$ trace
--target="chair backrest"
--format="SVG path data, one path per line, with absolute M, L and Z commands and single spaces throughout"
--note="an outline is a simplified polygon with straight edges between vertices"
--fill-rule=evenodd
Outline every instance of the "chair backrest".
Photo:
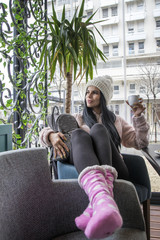
M 64 207 L 64 200 L 67 206 L 68 197 L 66 200 L 65 196 L 67 189 L 67 184 L 65 188 L 63 184 L 55 184 L 51 181 L 47 156 L 47 152 L 45 148 L 35 148 L 33 149 L 13 150 L 6 152 L 0 153 L 0 230 L 0 239 L 7 240 L 11 239 L 14 240 L 40 240 L 51 239 L 56 235 L 61 234 L 62 225 L 65 223 L 60 223 L 60 218 L 63 218 L 59 211 L 57 214 L 56 208 L 62 209 L 62 213 L 66 211 L 73 219 L 73 223 L 74 223 L 74 216 L 72 214 L 70 209 Z M 64 230 L 67 231 L 75 231 L 76 229 L 75 223 Z M 74 195 L 74 185 L 73 188 L 73 200 L 78 197 Z M 81 211 L 85 206 L 81 203 L 82 209 L 80 206 Z M 77 207 L 73 203 L 73 209 Z M 71 188 L 67 191 L 71 192 Z M 63 220 L 67 222 L 67 218 Z M 65 199 L 62 201 L 59 199 Z
M 49 233 L 47 233 L 48 226 L 44 220 L 46 215 L 50 215 L 49 211 L 44 211 L 48 204 L 51 204 L 50 199 L 47 203 L 47 195 L 50 194 L 49 174 L 49 170 L 47 166 L 47 154 L 45 149 L 26 149 L 24 150 L 14 150 L 3 153 L 0 153 L 0 214 L 0 239 L 6 240 L 10 239 L 19 240 L 25 239 L 23 240 L 33 239 L 33 235 L 37 239 L 42 239 L 42 236 L 46 236 L 49 237 Z

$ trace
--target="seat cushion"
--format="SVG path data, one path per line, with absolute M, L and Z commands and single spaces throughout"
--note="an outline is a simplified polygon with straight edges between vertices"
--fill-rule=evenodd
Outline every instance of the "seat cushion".
M 61 179 L 77 179 L 78 177 L 78 173 L 74 165 L 61 163 L 60 161 L 57 162 L 57 166 L 58 178 Z
M 146 240 L 146 234 L 145 232 L 138 229 L 128 228 L 122 228 L 116 232 L 112 235 L 111 236 L 104 239 L 102 240 Z M 75 232 L 74 232 L 53 238 L 53 240 L 87 240 L 87 239 L 83 232 L 79 231 Z

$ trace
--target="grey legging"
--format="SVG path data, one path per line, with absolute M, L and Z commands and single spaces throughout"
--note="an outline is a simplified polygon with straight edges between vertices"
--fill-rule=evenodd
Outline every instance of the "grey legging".
M 83 169 L 84 169 L 89 166 L 98 165 L 109 165 L 114 166 L 118 173 L 118 178 L 129 180 L 129 175 L 128 170 L 122 158 L 115 145 L 111 139 L 110 135 L 107 130 L 102 124 L 96 123 L 91 129 L 89 134 L 80 128 L 73 131 L 72 136 L 72 152 L 70 158 L 70 163 L 74 164 L 79 174 Z

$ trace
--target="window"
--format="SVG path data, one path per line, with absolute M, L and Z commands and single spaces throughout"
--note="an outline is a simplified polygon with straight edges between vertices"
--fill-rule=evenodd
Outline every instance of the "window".
M 83 108 L 81 107 L 83 106 L 79 105 L 78 110 L 79 113 L 81 113 Z
M 135 93 L 135 84 L 130 84 L 130 87 L 129 92 L 131 93 Z
M 137 11 L 139 11 L 143 10 L 144 5 L 144 1 L 142 0 L 138 0 L 137 3 Z
M 134 43 L 129 43 L 129 55 L 136 53 L 134 51 Z
M 119 85 L 116 85 L 112 88 L 114 88 L 113 91 L 114 94 L 119 94 Z
M 155 2 L 156 8 L 160 8 L 160 0 L 155 0 Z
M 103 46 L 103 52 L 105 56 L 109 56 L 109 46 Z
M 107 18 L 108 16 L 108 8 L 104 8 L 103 10 L 102 8 L 102 16 L 103 18 Z
M 146 91 L 145 92 L 145 87 L 144 86 L 140 86 L 140 91 L 139 89 L 140 93 L 145 93 Z
M 88 18 L 94 13 L 92 11 L 88 11 L 87 14 L 87 18 Z
M 109 107 L 110 111 L 114 112 L 113 105 L 110 105 Z
M 119 105 L 110 105 L 109 107 L 110 111 L 116 113 L 114 114 L 119 115 L 119 107 L 120 109 Z
M 78 113 L 78 106 L 74 106 L 74 113 Z
M 156 23 L 156 28 L 160 28 L 160 20 L 157 20 Z
M 103 35 L 104 37 L 108 37 L 110 35 L 109 28 L 108 26 L 104 26 L 102 30 L 103 31 Z
M 144 21 L 138 21 L 137 24 L 137 31 L 140 32 L 144 32 Z
M 115 105 L 115 114 L 118 115 L 119 115 L 119 105 Z
M 78 96 L 78 91 L 76 89 L 74 92 L 74 96 Z
M 128 33 L 133 33 L 134 31 L 134 23 L 133 22 L 129 22 L 128 25 Z
M 112 25 L 111 28 L 111 32 L 112 36 L 114 36 L 118 34 L 118 26 L 116 25 Z
M 117 10 L 117 6 L 115 7 L 111 7 L 112 16 L 117 16 L 118 15 Z
M 118 56 L 118 45 L 113 45 L 113 53 L 112 51 L 113 56 Z
M 127 11 L 128 13 L 132 13 L 133 11 L 133 3 L 128 3 L 127 7 Z
M 157 49 L 157 51 L 160 51 L 160 39 L 156 41 Z
M 138 42 L 138 48 L 139 48 L 138 52 L 140 53 L 144 53 L 144 42 Z

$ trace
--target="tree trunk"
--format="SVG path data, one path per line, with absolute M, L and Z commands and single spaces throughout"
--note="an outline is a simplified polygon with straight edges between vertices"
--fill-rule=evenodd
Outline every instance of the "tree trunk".
M 67 77 L 66 75 L 67 79 L 67 87 L 66 98 L 65 111 L 66 113 L 70 113 L 71 111 L 71 100 L 72 86 L 72 73 L 67 73 Z
M 149 123 L 149 107 L 150 109 L 149 102 L 149 98 L 147 98 L 147 120 Z
M 157 127 L 156 120 L 157 122 L 156 117 L 156 97 L 154 94 L 154 123 L 155 137 L 155 144 L 157 141 Z

